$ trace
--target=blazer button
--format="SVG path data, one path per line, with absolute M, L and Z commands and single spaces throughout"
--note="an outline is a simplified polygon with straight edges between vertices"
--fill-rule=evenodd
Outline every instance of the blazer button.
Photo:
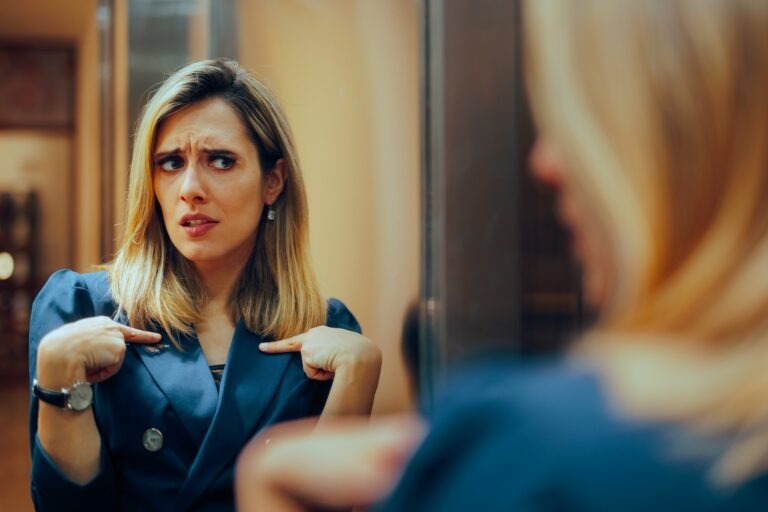
M 150 452 L 157 452 L 162 448 L 163 444 L 163 436 L 162 432 L 155 428 L 149 428 L 144 432 L 142 441 L 144 448 Z

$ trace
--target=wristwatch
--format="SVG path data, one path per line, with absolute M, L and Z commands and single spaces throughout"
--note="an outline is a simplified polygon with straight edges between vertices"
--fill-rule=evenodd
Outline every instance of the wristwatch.
M 68 410 L 77 412 L 85 410 L 92 404 L 93 396 L 93 390 L 91 384 L 87 382 L 79 381 L 75 382 L 70 388 L 63 388 L 59 390 L 43 388 L 38 385 L 37 379 L 33 379 L 33 395 L 42 401 L 55 406 Z

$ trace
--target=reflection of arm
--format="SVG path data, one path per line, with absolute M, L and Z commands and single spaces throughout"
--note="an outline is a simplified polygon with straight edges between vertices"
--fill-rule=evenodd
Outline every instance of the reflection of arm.
M 422 436 L 423 426 L 417 418 L 409 416 L 391 416 L 369 424 L 367 418 L 340 418 L 327 420 L 325 428 L 315 429 L 314 420 L 300 420 L 271 427 L 263 432 L 244 449 L 238 462 L 236 488 L 238 510 L 242 512 L 267 510 L 294 511 L 325 509 L 338 510 L 347 507 L 366 507 L 382 498 L 392 489 L 407 459 Z M 300 465 L 295 461 L 308 461 Z
M 451 383 L 440 392 L 434 403 L 430 424 L 430 432 L 405 469 L 395 490 L 376 512 L 391 512 L 405 510 L 417 510 L 421 512 L 480 510 L 486 511 L 571 510 L 576 508 L 569 498 L 558 484 L 563 483 L 555 473 L 563 468 L 564 445 L 571 425 L 560 413 L 561 407 L 578 408 L 581 398 L 576 396 L 585 381 L 569 378 L 564 381 L 559 372 L 528 370 L 537 366 L 533 363 L 510 363 L 502 358 L 452 372 Z M 550 374 L 558 376 L 555 381 L 550 380 Z
M 92 407 L 82 412 L 69 412 L 41 402 L 32 397 L 30 413 L 30 435 L 32 455 L 32 493 L 37 510 L 51 510 L 104 510 L 114 508 L 114 489 L 109 458 L 102 452 L 101 439 L 95 420 Z M 62 271 L 53 275 L 34 302 L 30 324 L 30 381 L 37 376 L 41 387 L 56 389 L 71 386 L 76 380 L 85 380 L 84 364 L 76 360 L 62 365 L 58 357 L 52 358 L 45 348 L 39 351 L 41 339 L 51 331 L 63 325 L 94 314 L 92 301 L 81 277 L 72 271 Z
M 356 354 L 352 354 L 347 363 L 341 365 L 335 374 L 327 400 L 321 414 L 320 425 L 329 417 L 348 415 L 370 415 L 379 379 L 381 366 L 381 351 L 365 338 L 364 342 L 369 344 Z M 332 298 L 329 302 L 328 326 L 345 329 L 359 334 L 363 331 L 356 319 L 343 303 Z

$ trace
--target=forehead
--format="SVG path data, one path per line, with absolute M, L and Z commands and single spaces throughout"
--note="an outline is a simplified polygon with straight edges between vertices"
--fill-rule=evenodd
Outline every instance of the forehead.
M 158 151 L 171 149 L 171 146 L 184 146 L 190 143 L 223 144 L 246 144 L 253 146 L 248 134 L 246 127 L 235 109 L 226 101 L 220 98 L 210 98 L 189 105 L 165 119 L 157 127 L 156 147 Z

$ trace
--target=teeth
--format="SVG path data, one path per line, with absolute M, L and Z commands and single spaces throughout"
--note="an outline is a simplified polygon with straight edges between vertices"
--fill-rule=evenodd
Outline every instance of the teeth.
M 188 226 L 195 226 L 200 225 L 205 223 L 207 221 L 199 220 L 190 220 L 186 222 L 187 227 Z

